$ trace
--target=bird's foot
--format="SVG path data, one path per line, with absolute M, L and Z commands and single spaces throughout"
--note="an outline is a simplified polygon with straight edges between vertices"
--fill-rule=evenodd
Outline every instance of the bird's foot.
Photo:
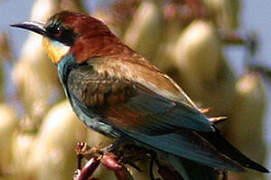
M 102 164 L 108 168 L 109 170 L 114 171 L 115 175 L 118 179 L 122 179 L 133 180 L 133 179 L 129 172 L 126 168 L 123 163 L 118 160 L 120 159 L 118 156 L 108 150 L 112 150 L 110 146 L 103 148 L 102 149 L 100 145 L 95 147 L 90 148 L 85 142 L 78 142 L 77 145 L 76 149 L 77 157 L 77 169 L 74 174 L 74 180 L 88 180 L 88 178 L 92 176 L 92 175 L 100 164 Z M 88 160 L 82 168 L 82 161 L 84 158 Z
M 100 149 L 101 145 L 96 146 L 92 147 L 92 148 L 88 146 L 86 142 L 78 142 L 76 147 L 77 161 L 77 169 L 81 169 L 82 159 L 84 158 L 89 160 L 90 159 L 94 156 L 98 156 L 97 157 L 102 154 L 102 151 Z
M 91 177 L 94 172 L 101 163 L 109 169 L 109 170 L 114 172 L 117 179 L 133 180 L 133 178 L 128 170 L 127 171 L 126 165 L 129 165 L 134 168 L 140 172 L 144 171 L 137 165 L 137 162 L 142 161 L 150 161 L 149 173 L 151 180 L 161 180 L 154 176 L 154 165 L 156 165 L 158 174 L 164 179 L 180 180 L 181 179 L 177 172 L 173 171 L 172 172 L 172 168 L 160 164 L 157 155 L 155 151 L 146 148 L 127 141 L 117 141 L 110 145 L 102 148 L 100 145 L 95 147 L 89 147 L 85 142 L 81 142 L 77 144 L 76 150 L 78 159 L 78 168 L 75 174 L 74 180 L 83 180 Z M 81 165 L 82 159 L 86 158 L 88 160 L 83 167 Z

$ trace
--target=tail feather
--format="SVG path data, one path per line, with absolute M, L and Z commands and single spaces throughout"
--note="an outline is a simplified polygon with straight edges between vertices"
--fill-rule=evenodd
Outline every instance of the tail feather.
M 174 157 L 175 156 L 171 156 L 168 160 L 174 167 L 177 172 L 182 176 L 183 180 L 217 180 L 219 175 L 219 173 L 213 168 L 207 166 L 201 165 L 192 161 L 186 159 Z
M 189 160 L 183 159 L 182 162 L 185 169 L 190 179 L 191 180 L 217 180 L 218 178 L 219 173 L 213 168 L 198 164 L 199 163 L 194 162 Z
M 262 172 L 267 173 L 269 172 L 266 168 L 255 162 L 251 160 L 230 144 L 225 138 L 221 136 L 219 131 L 217 130 L 216 132 L 208 133 L 202 132 L 198 132 L 198 134 L 205 138 L 208 142 L 212 144 L 218 151 L 239 163 L 240 164 L 244 167 L 256 170 Z
M 152 147 L 156 149 L 173 155 L 191 160 L 203 164 L 203 165 L 220 169 L 224 169 L 236 171 L 244 171 L 243 167 L 237 162 L 232 160 L 218 151 L 202 137 L 193 131 L 185 129 L 182 129 L 181 134 L 169 134 L 158 136 L 148 136 L 141 133 L 133 132 L 124 132 L 126 135 L 131 137 L 142 143 Z
M 221 136 L 218 130 L 214 132 L 199 132 L 193 131 L 186 129 L 180 129 L 180 131 L 175 133 L 159 135 L 160 136 L 149 136 L 138 132 L 128 131 L 123 130 L 123 133 L 132 138 L 143 144 L 147 145 L 163 152 L 188 160 L 189 164 L 193 164 L 191 167 L 199 166 L 198 170 L 204 169 L 203 167 L 208 166 L 210 169 L 206 168 L 210 171 L 213 168 L 225 170 L 238 171 L 245 171 L 244 167 L 267 173 L 268 171 L 267 169 L 253 161 L 248 158 L 235 148 Z

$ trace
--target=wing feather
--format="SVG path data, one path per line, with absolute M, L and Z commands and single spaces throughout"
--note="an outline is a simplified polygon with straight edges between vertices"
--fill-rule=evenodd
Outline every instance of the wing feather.
M 161 134 L 171 132 L 178 131 L 179 128 L 186 128 L 201 131 L 211 132 L 213 129 L 212 125 L 205 116 L 195 109 L 179 102 L 173 101 L 154 92 L 139 83 L 128 80 L 123 77 L 113 77 L 106 74 L 102 74 L 96 71 L 89 65 L 84 65 L 70 72 L 68 80 L 68 87 L 69 91 L 89 108 L 94 108 L 98 114 L 102 115 L 107 123 L 111 124 L 117 127 L 121 127 L 151 135 Z
M 138 64 L 133 65 L 123 61 L 123 66 L 114 58 L 111 62 L 107 57 L 106 61 L 100 58 L 98 59 L 93 59 L 71 70 L 68 76 L 66 86 L 66 91 L 71 99 L 74 106 L 80 110 L 78 116 L 90 127 L 96 128 L 99 132 L 111 134 L 117 137 L 123 135 L 142 143 L 173 155 L 195 161 L 207 166 L 212 167 L 231 170 L 243 170 L 239 162 L 244 166 L 266 172 L 268 171 L 256 163 L 249 161 L 242 156 L 238 158 L 241 154 L 237 151 L 218 135 L 213 125 L 197 108 L 192 102 L 171 79 L 156 70 L 148 69 Z

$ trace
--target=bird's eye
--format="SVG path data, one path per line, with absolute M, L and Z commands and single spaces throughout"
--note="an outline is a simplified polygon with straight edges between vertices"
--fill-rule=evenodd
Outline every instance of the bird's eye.
M 61 25 L 61 23 L 52 22 L 48 22 L 50 23 L 45 27 L 46 31 L 46 36 L 51 39 L 56 40 L 60 42 L 66 44 L 64 45 L 72 46 L 74 42 L 77 37 L 75 33 L 72 30 L 65 26 Z
M 55 30 L 55 31 L 54 35 L 55 33 L 55 37 L 60 37 L 61 36 L 63 31 L 61 27 L 57 27 Z

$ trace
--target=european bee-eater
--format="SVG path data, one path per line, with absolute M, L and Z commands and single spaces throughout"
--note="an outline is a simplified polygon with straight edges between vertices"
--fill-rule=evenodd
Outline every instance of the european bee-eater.
M 268 172 L 267 169 L 249 159 L 225 140 L 215 126 L 199 109 L 173 80 L 149 62 L 118 39 L 103 22 L 85 14 L 66 11 L 62 11 L 51 17 L 45 24 L 34 22 L 25 22 L 11 25 L 35 32 L 43 36 L 43 44 L 53 63 L 57 65 L 59 77 L 66 95 L 79 119 L 89 127 L 105 135 L 116 139 L 123 138 L 167 154 L 170 163 L 187 179 L 198 179 L 195 174 L 200 173 L 206 167 L 208 171 L 215 169 L 238 171 L 243 171 L 246 167 L 262 172 Z M 187 169 L 187 174 L 183 173 L 182 168 Z M 196 165 L 199 170 L 192 171 Z M 205 179 L 202 175 L 200 179 Z

